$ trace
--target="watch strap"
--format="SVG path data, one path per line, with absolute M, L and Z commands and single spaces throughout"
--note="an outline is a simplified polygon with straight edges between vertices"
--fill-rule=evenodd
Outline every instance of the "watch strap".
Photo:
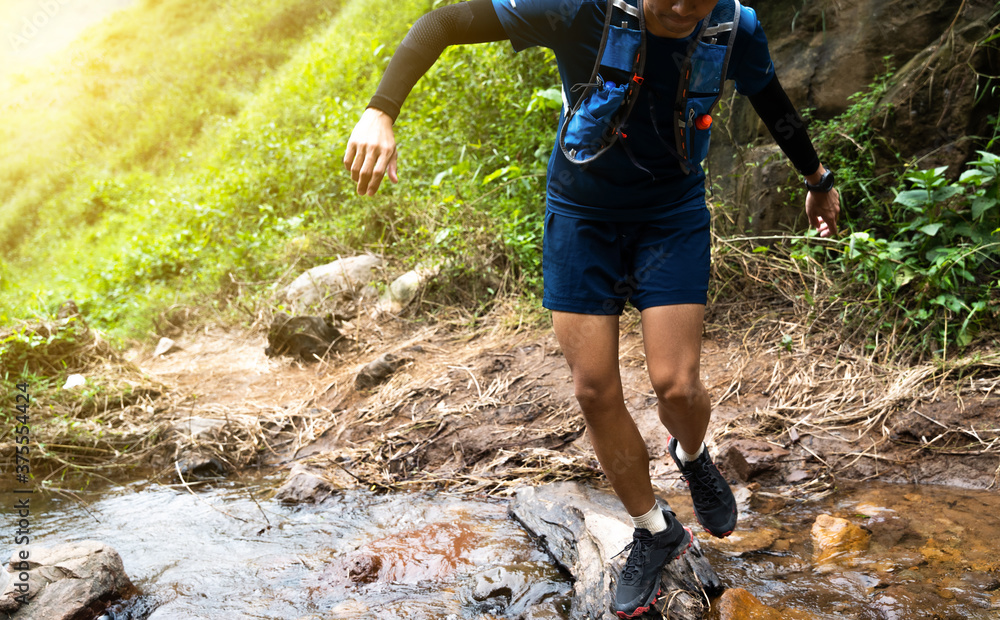
M 805 180 L 805 186 L 808 191 L 826 193 L 832 190 L 835 182 L 835 178 L 832 170 L 826 169 L 817 184 L 812 184 Z

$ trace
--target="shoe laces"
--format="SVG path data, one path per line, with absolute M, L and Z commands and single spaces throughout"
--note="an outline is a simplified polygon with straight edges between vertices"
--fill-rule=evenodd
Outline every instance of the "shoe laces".
M 689 482 L 691 490 L 711 505 L 720 505 L 723 492 L 718 483 L 719 476 L 713 462 L 708 457 L 687 463 L 682 473 L 682 477 Z M 693 480 L 695 485 L 690 485 Z
M 621 551 L 612 558 L 616 557 L 627 551 L 630 552 L 622 569 L 621 574 L 622 581 L 629 581 L 633 579 L 635 575 L 640 574 L 644 567 L 645 561 L 645 548 L 652 545 L 653 538 L 652 534 L 645 530 L 637 529 L 633 535 L 633 540 Z

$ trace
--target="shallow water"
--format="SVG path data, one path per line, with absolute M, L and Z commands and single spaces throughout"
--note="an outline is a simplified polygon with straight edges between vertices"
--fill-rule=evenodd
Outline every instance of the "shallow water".
M 130 578 L 142 593 L 139 599 L 113 611 L 113 617 L 163 620 L 177 618 L 347 618 L 370 609 L 385 617 L 477 618 L 497 605 L 495 601 L 475 600 L 476 575 L 501 567 L 544 584 L 545 592 L 567 591 L 569 584 L 506 514 L 505 504 L 430 493 L 376 495 L 362 491 L 344 493 L 319 507 L 291 508 L 263 498 L 273 485 L 269 480 L 253 482 L 226 482 L 194 495 L 183 488 L 139 483 L 105 493 L 85 507 L 70 499 L 54 497 L 44 504 L 33 501 L 33 507 L 45 515 L 33 517 L 34 544 L 47 545 L 90 539 L 101 540 L 119 551 Z M 348 575 L 360 548 L 379 554 L 382 565 L 373 584 L 355 584 Z
M 983 620 L 1000 618 L 1000 497 L 997 493 L 946 488 L 868 484 L 845 488 L 818 502 L 789 502 L 781 509 L 781 502 L 748 515 L 739 531 L 777 541 L 766 550 L 738 553 L 739 541 L 715 545 L 709 555 L 725 584 L 748 589 L 767 605 L 807 610 L 820 618 L 845 618 L 895 620 L 926 618 Z M 868 551 L 817 564 L 810 533 L 818 513 L 842 517 L 872 533 Z
M 278 480 L 262 479 L 220 483 L 198 490 L 197 497 L 184 488 L 142 483 L 79 496 L 91 505 L 56 495 L 43 504 L 33 500 L 35 543 L 45 545 L 88 539 L 105 541 L 117 550 L 142 596 L 113 610 L 114 619 L 215 618 L 322 619 L 360 616 L 454 620 L 522 617 L 532 603 L 538 616 L 567 619 L 569 583 L 507 515 L 505 503 L 430 493 L 377 495 L 361 491 L 344 493 L 319 507 L 290 508 L 264 498 Z M 722 543 L 703 537 L 708 556 L 727 586 L 745 588 L 768 605 L 801 609 L 821 618 L 896 619 L 927 618 L 1000 619 L 1000 496 L 994 493 L 934 488 L 871 485 L 842 491 L 820 502 L 767 499 L 743 515 L 738 533 Z M 869 552 L 818 566 L 814 563 L 810 531 L 817 514 L 842 516 L 873 531 Z M 689 500 L 681 494 L 669 498 L 683 522 L 691 522 Z

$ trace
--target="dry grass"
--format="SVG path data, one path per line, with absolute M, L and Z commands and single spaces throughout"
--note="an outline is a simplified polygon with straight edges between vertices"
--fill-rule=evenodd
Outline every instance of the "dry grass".
M 482 356 L 533 342 L 535 317 L 515 304 L 516 314 L 503 310 L 472 326 L 461 312 L 429 326 L 407 319 L 358 317 L 348 334 L 356 346 L 310 368 L 309 376 L 283 377 L 283 395 L 242 397 L 214 403 L 195 400 L 186 392 L 149 378 L 117 354 L 92 330 L 75 328 L 59 336 L 66 323 L 19 327 L 35 336 L 34 345 L 18 351 L 20 363 L 42 376 L 60 376 L 68 371 L 85 373 L 89 380 L 84 392 L 67 393 L 55 388 L 36 395 L 36 412 L 43 406 L 48 415 L 35 419 L 34 438 L 45 438 L 32 458 L 49 479 L 75 472 L 108 476 L 161 463 L 160 472 L 172 476 L 175 462 L 192 453 L 213 459 L 230 471 L 265 461 L 315 464 L 354 484 L 385 490 L 431 487 L 503 496 L 516 484 L 601 477 L 596 459 L 564 446 L 508 445 L 471 455 L 455 447 L 455 428 L 492 421 L 491 416 L 504 408 L 535 412 L 531 426 L 497 426 L 494 431 L 525 439 L 580 436 L 583 422 L 572 403 L 559 403 L 537 389 L 534 369 L 514 367 L 502 372 L 487 372 L 475 365 Z M 918 405 L 948 395 L 960 404 L 996 397 L 1000 380 L 1000 355 L 988 354 L 913 364 L 901 363 L 893 336 L 872 345 L 866 334 L 845 329 L 830 293 L 834 284 L 817 264 L 772 251 L 762 254 L 751 251 L 761 240 L 716 239 L 715 293 L 705 329 L 725 333 L 738 343 L 731 372 L 719 389 L 716 405 L 750 393 L 766 393 L 767 404 L 730 420 L 717 434 L 776 437 L 789 444 L 806 435 L 846 442 L 853 447 L 844 453 L 812 455 L 828 466 L 828 476 L 817 480 L 809 492 L 818 496 L 833 488 L 833 476 L 859 459 L 884 461 L 893 441 L 890 430 L 896 415 L 917 413 L 940 430 L 908 448 L 913 454 L 1000 455 L 1000 430 L 994 419 L 990 426 L 961 426 L 960 416 L 938 421 L 918 411 Z M 265 359 L 233 369 L 232 355 L 243 357 L 258 345 L 218 342 L 170 371 L 176 375 L 201 375 L 221 384 L 246 369 L 263 374 L 277 372 Z M 358 369 L 383 351 L 402 353 L 419 344 L 421 363 L 403 367 L 388 381 L 370 392 L 356 393 L 351 386 Z M 336 450 L 300 459 L 295 456 L 325 434 Z M 425 454 L 455 451 L 454 457 L 425 467 Z M 1 438 L 4 458 L 12 459 L 13 443 L 9 434 Z M 753 360 L 774 360 L 765 373 L 751 371 Z M 200 419 L 217 421 L 202 432 L 192 432 Z M 363 439 L 354 444 L 342 439 L 360 428 Z
M 1000 387 L 1000 354 L 987 351 L 943 360 L 922 360 L 906 347 L 895 330 L 883 339 L 864 331 L 863 325 L 871 325 L 880 308 L 863 300 L 837 301 L 832 280 L 814 260 L 793 259 L 779 249 L 757 254 L 750 249 L 765 239 L 716 239 L 715 279 L 720 282 L 707 329 L 743 334 L 736 369 L 716 405 L 750 392 L 767 394 L 768 404 L 729 422 L 719 433 L 754 437 L 767 435 L 780 436 L 789 444 L 805 434 L 857 445 L 857 449 L 838 455 L 836 468 L 820 455 L 813 455 L 836 472 L 847 468 L 860 458 L 885 459 L 894 416 L 909 412 L 921 415 L 941 428 L 937 436 L 909 449 L 912 455 L 921 452 L 969 456 L 1000 455 L 1000 423 L 978 428 L 937 421 L 917 411 L 917 405 L 952 395 L 961 407 L 976 398 L 985 403 Z M 747 376 L 744 372 L 750 361 L 764 356 L 775 360 L 768 376 Z M 849 326 L 841 320 L 848 307 L 855 313 Z

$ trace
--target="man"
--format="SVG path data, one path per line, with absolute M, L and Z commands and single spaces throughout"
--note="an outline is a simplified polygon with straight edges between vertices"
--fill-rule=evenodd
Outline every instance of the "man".
M 619 316 L 629 300 L 640 312 L 648 372 L 656 395 L 659 418 L 670 433 L 669 450 L 691 490 L 696 519 L 712 534 L 721 538 L 732 532 L 737 518 L 734 495 L 709 457 L 704 441 L 711 414 L 709 396 L 700 379 L 700 347 L 709 269 L 709 215 L 705 202 L 704 175 L 699 163 L 684 165 L 673 140 L 674 111 L 680 75 L 680 63 L 717 0 L 646 0 L 641 4 L 646 28 L 646 54 L 641 87 L 617 142 L 596 160 L 580 166 L 557 144 L 549 162 L 543 254 L 544 306 L 552 311 L 553 328 L 570 368 L 591 443 L 607 477 L 634 522 L 635 532 L 618 585 L 613 609 L 620 617 L 632 619 L 650 608 L 658 596 L 661 567 L 688 549 L 693 538 L 668 509 L 657 504 L 651 487 L 647 447 L 624 403 L 618 360 Z M 606 0 L 471 0 L 432 11 L 418 20 L 395 53 L 377 91 L 349 140 L 344 161 L 360 194 L 374 195 L 384 175 L 398 183 L 396 151 L 392 125 L 408 92 L 448 45 L 510 39 L 517 51 L 537 44 L 554 49 L 567 99 L 590 80 L 605 24 Z M 738 91 L 748 96 L 774 137 L 807 181 L 806 212 L 821 236 L 835 235 L 839 201 L 831 176 L 820 163 L 801 121 L 775 77 L 763 31 L 751 10 L 745 8 L 725 78 L 735 79 Z

